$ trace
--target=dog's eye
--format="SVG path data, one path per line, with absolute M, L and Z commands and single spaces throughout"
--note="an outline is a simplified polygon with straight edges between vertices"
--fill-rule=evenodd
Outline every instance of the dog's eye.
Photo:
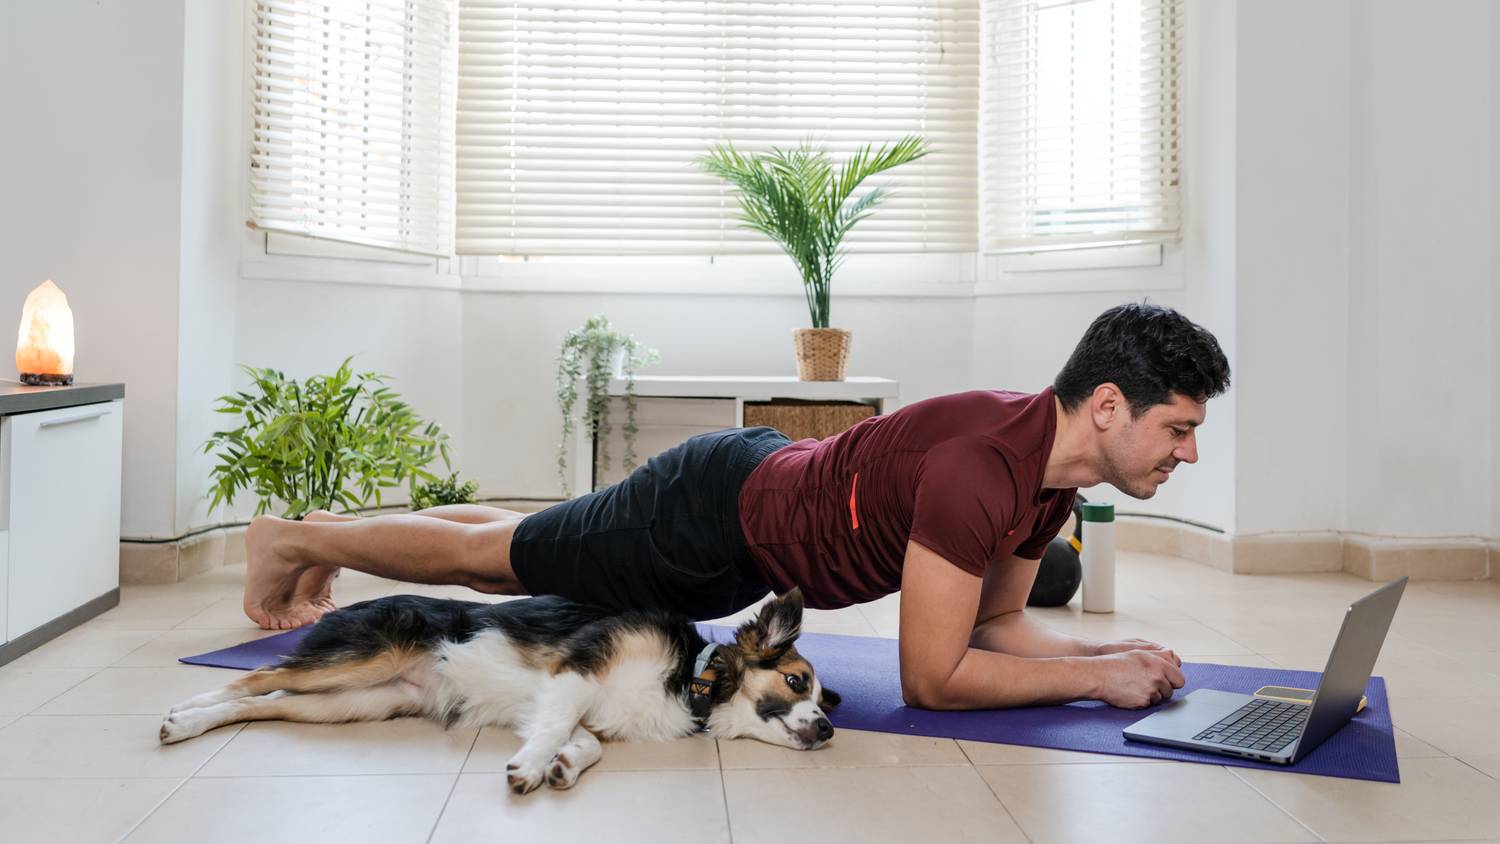
M 799 675 L 788 674 L 784 676 L 789 687 L 797 694 L 803 694 L 806 690 L 806 682 L 804 678 Z

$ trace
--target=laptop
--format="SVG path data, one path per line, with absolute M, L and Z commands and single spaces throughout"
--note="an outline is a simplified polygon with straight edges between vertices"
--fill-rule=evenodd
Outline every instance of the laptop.
M 1407 581 L 1404 576 L 1350 605 L 1311 703 L 1201 688 L 1124 729 L 1127 739 L 1288 765 L 1300 760 L 1348 722 L 1359 709 L 1365 689 Z

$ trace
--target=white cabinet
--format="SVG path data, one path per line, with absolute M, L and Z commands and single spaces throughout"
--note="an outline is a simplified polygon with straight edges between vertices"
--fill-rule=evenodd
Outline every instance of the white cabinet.
M 8 469 L 10 465 L 9 452 L 9 420 L 0 416 L 0 643 L 6 642 L 11 638 L 7 635 L 8 597 L 8 562 L 9 540 Z
M 118 589 L 123 400 L 115 400 L 4 416 L 0 426 L 0 573 L 0 628 L 3 642 L 12 642 Z

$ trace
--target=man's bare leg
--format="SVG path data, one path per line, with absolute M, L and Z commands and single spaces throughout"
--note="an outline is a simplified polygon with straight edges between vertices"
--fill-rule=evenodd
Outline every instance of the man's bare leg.
M 517 511 L 477 504 L 438 505 L 421 510 L 415 514 L 470 524 L 477 524 L 521 518 L 526 514 Z M 336 608 L 331 595 L 332 580 L 337 574 L 338 566 L 314 566 L 303 573 L 298 581 L 297 594 L 307 596 L 311 604 L 324 612 L 331 611 Z M 356 520 L 362 517 L 355 514 L 336 514 L 326 510 L 314 510 L 305 515 L 302 521 L 317 522 L 339 522 Z
M 414 512 L 419 515 L 472 524 L 477 524 L 523 518 L 526 514 L 521 512 L 478 504 L 453 504 L 436 506 Z
M 476 504 L 454 504 L 436 506 L 413 512 L 414 514 L 470 524 L 480 524 L 511 519 L 519 519 L 527 514 L 523 512 Z M 326 510 L 314 510 L 303 516 L 303 521 L 354 521 L 364 517 L 354 514 L 335 514 Z
M 294 594 L 304 600 L 322 614 L 331 611 L 337 607 L 331 596 L 333 578 L 337 576 L 339 566 L 313 566 L 304 571 L 298 579 Z M 415 512 L 420 515 L 469 524 L 477 524 L 521 518 L 526 514 L 516 511 L 476 504 L 458 504 L 454 505 L 441 505 Z M 303 522 L 343 522 L 356 520 L 362 517 L 355 514 L 336 514 L 326 510 L 315 510 L 304 515 Z
M 340 566 L 406 582 L 462 585 L 492 594 L 524 594 L 509 562 L 510 541 L 524 514 L 470 505 L 451 505 L 417 513 L 356 518 L 318 512 L 299 522 L 261 516 L 252 522 L 246 534 L 247 575 L 244 608 L 247 615 L 264 629 L 290 629 L 311 623 L 333 608 L 330 582 Z

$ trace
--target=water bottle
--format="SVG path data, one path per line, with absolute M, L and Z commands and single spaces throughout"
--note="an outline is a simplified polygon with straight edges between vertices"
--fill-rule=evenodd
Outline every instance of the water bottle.
M 1083 545 L 1081 560 L 1083 572 L 1082 604 L 1084 612 L 1099 613 L 1113 613 L 1115 606 L 1115 565 L 1114 508 L 1112 504 L 1088 502 L 1081 505 L 1083 528 Z

